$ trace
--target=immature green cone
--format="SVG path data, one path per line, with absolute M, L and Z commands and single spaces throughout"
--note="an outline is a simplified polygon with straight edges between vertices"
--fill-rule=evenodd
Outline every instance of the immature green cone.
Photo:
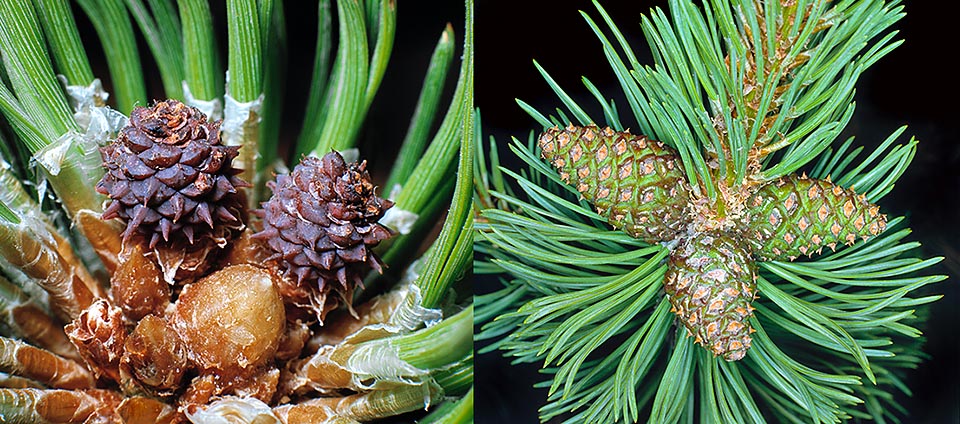
M 634 237 L 653 243 L 673 239 L 687 224 L 684 208 L 688 203 L 690 188 L 686 181 L 676 151 L 659 142 L 625 132 L 616 132 L 608 127 L 601 129 L 594 125 L 579 127 L 571 125 L 564 129 L 556 127 L 547 130 L 538 140 L 542 156 L 557 168 L 563 181 L 572 185 L 605 216 L 610 224 Z
M 835 250 L 837 243 L 853 244 L 859 238 L 865 240 L 882 232 L 886 225 L 886 216 L 879 213 L 879 208 L 867 201 L 863 195 L 858 195 L 851 189 L 845 189 L 827 180 L 812 179 L 805 176 L 789 175 L 762 186 L 748 202 L 750 220 L 747 240 L 750 244 L 756 257 L 766 260 L 792 260 L 802 254 L 811 255 L 819 252 L 825 246 Z
M 752 329 L 748 321 L 753 311 L 751 304 L 756 296 L 756 272 L 754 262 L 741 243 L 726 234 L 700 233 L 692 238 L 685 240 L 672 252 L 664 282 L 664 287 L 674 311 L 698 344 L 729 361 L 735 361 L 743 358 L 750 346 Z

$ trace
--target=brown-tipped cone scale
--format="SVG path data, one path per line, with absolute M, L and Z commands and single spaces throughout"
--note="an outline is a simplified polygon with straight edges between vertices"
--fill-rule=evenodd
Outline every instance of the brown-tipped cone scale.
M 267 184 L 274 193 L 257 213 L 263 216 L 263 230 L 254 236 L 263 239 L 281 261 L 284 276 L 302 287 L 309 287 L 310 299 L 293 299 L 294 303 L 313 308 L 321 321 L 332 299 L 326 299 L 331 290 L 348 300 L 354 288 L 362 283 L 363 277 L 370 268 L 380 272 L 382 265 L 372 248 L 391 236 L 391 231 L 378 222 L 393 203 L 376 195 L 375 188 L 366 169 L 366 162 L 347 164 L 338 152 L 330 152 L 322 158 L 305 157 L 289 175 L 279 175 L 276 181 Z
M 690 187 L 686 180 L 677 154 L 673 149 L 657 141 L 625 132 L 617 132 L 608 127 L 601 129 L 594 125 L 579 127 L 571 125 L 563 129 L 556 127 L 547 130 L 538 138 L 542 156 L 556 167 L 563 181 L 575 187 L 581 195 L 594 205 L 599 213 L 614 227 L 650 243 L 671 240 L 687 225 L 684 210 L 689 201 Z
M 742 359 L 751 345 L 751 334 L 753 330 L 748 320 L 752 316 L 753 308 L 751 304 L 756 296 L 756 272 L 753 260 L 743 247 L 743 243 L 725 234 L 701 233 L 682 242 L 671 254 L 667 273 L 664 280 L 664 287 L 674 312 L 696 343 L 729 361 Z
M 158 245 L 182 243 L 192 245 L 213 241 L 221 245 L 244 225 L 245 212 L 243 196 L 239 189 L 250 185 L 236 176 L 242 171 L 232 166 L 240 147 L 222 145 L 220 138 L 220 121 L 212 122 L 200 111 L 175 100 L 166 100 L 149 107 L 136 107 L 131 114 L 129 124 L 123 128 L 115 141 L 101 150 L 106 173 L 97 185 L 96 190 L 112 199 L 102 215 L 103 219 L 119 218 L 127 225 L 123 235 L 124 243 L 137 234 L 144 236 L 152 249 Z
M 805 176 L 789 175 L 762 186 L 748 201 L 749 227 L 747 240 L 756 257 L 767 260 L 792 260 L 801 255 L 810 255 L 820 252 L 823 247 L 835 248 L 838 243 L 852 245 L 858 239 L 865 240 L 881 233 L 886 228 L 886 216 L 879 213 L 879 208 L 851 189 L 845 189 L 829 181 L 809 178 Z

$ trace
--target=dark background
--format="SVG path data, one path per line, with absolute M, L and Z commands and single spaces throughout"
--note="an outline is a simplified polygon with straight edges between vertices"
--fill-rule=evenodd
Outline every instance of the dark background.
M 917 156 L 892 193 L 880 201 L 881 208 L 890 216 L 907 215 L 914 232 L 911 238 L 923 242 L 922 255 L 946 257 L 940 266 L 926 272 L 948 274 L 951 278 L 930 288 L 931 292 L 944 294 L 944 298 L 932 306 L 931 318 L 924 329 L 931 358 L 910 374 L 907 382 L 915 395 L 898 400 L 912 413 L 903 421 L 911 423 L 960 423 L 960 389 L 958 385 L 960 354 L 960 290 L 956 289 L 960 270 L 960 211 L 960 149 L 954 103 L 957 99 L 957 86 L 951 79 L 957 71 L 946 61 L 956 54 L 955 7 L 944 2 L 903 1 L 907 16 L 895 25 L 905 43 L 874 65 L 860 78 L 856 95 L 857 109 L 847 131 L 863 144 L 878 143 L 903 124 L 910 125 L 900 142 L 913 135 L 920 140 Z M 493 134 L 502 145 L 513 135 L 522 139 L 539 126 L 514 103 L 517 97 L 546 112 L 560 104 L 531 62 L 535 58 L 582 105 L 595 105 L 579 79 L 586 75 L 607 97 L 621 93 L 595 36 L 577 11 L 582 9 L 599 21 L 599 15 L 589 1 L 479 1 L 477 8 L 476 62 L 477 80 L 476 104 L 482 111 L 485 134 Z M 545 403 L 546 390 L 533 389 L 531 384 L 545 380 L 535 364 L 514 366 L 496 353 L 479 356 L 476 368 L 476 421 L 483 423 L 538 423 L 537 409 Z M 665 7 L 666 1 L 603 1 L 604 7 L 628 38 L 641 63 L 652 63 L 640 29 L 640 16 L 654 6 Z M 492 287 L 478 281 L 476 293 L 490 292 Z M 621 96 L 618 105 L 622 112 L 627 107 Z

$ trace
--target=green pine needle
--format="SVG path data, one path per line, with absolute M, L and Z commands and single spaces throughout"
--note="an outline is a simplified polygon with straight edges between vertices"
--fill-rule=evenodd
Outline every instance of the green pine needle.
M 191 91 L 192 95 L 199 100 L 208 101 L 218 98 L 223 94 L 224 86 L 223 82 L 224 74 L 220 66 L 218 52 L 210 8 L 208 2 L 204 0 L 178 0 L 179 18 L 182 23 L 182 38 L 185 46 L 191 46 L 183 51 L 184 78 Z
M 474 404 L 473 400 L 474 394 L 472 386 L 468 393 L 461 398 L 454 402 L 449 402 L 445 403 L 418 422 L 421 424 L 472 424 L 474 421 Z
M 323 106 L 319 113 L 319 120 L 304 131 L 298 151 L 305 154 L 312 152 L 320 156 L 331 150 L 344 150 L 353 146 L 357 132 L 365 114 L 365 99 L 369 68 L 368 44 L 362 5 L 355 1 L 338 0 L 339 33 L 340 39 L 336 58 L 330 75 L 330 80 L 325 86 L 327 91 L 324 97 Z
M 127 9 L 122 0 L 77 0 L 77 3 L 91 21 L 98 35 L 103 48 L 110 74 L 113 88 L 113 96 L 116 100 L 117 110 L 124 114 L 129 115 L 135 106 L 146 106 L 147 99 L 146 90 L 135 33 Z
M 446 366 L 435 371 L 432 375 L 437 382 L 444 390 L 446 395 L 451 396 L 457 396 L 465 394 L 468 390 L 472 389 L 473 384 L 474 364 L 474 356 L 472 350 L 463 358 L 457 361 L 455 364 Z
M 283 0 L 260 1 L 261 35 L 261 44 L 266 46 L 263 58 L 263 91 L 264 97 L 259 130 L 259 139 L 258 143 L 259 153 L 256 159 L 256 178 L 254 190 L 256 198 L 265 198 L 265 185 L 273 171 L 279 156 L 282 119 L 284 115 L 283 100 L 286 88 L 287 56 L 288 58 L 286 20 L 283 13 Z
M 13 94 L 22 107 L 22 111 L 29 116 L 33 125 L 50 128 L 44 137 L 42 146 L 30 146 L 32 153 L 71 130 L 78 129 L 50 62 L 39 20 L 29 0 L 14 0 L 0 3 L 0 46 L 2 46 L 4 66 L 9 79 Z
M 447 294 L 450 286 L 461 277 L 472 259 L 473 229 L 474 224 L 471 207 L 473 188 L 472 169 L 473 163 L 472 158 L 474 143 L 474 123 L 473 114 L 467 114 L 462 124 L 459 166 L 457 170 L 457 180 L 453 198 L 442 228 L 432 248 L 423 272 L 416 282 L 423 295 L 422 306 L 429 308 L 436 308 Z
M 330 0 L 319 0 L 318 5 L 318 22 L 316 46 L 313 71 L 303 124 L 297 143 L 297 155 L 309 153 L 312 143 L 317 139 L 322 128 L 324 107 L 331 69 L 332 41 L 332 24 Z
M 473 105 L 473 53 L 474 49 L 473 36 L 473 19 L 472 2 L 468 2 L 463 58 L 455 91 L 453 97 L 440 126 L 426 150 L 420 158 L 396 199 L 396 207 L 420 215 L 411 233 L 397 238 L 383 257 L 387 263 L 405 262 L 404 257 L 409 257 L 416 249 L 417 236 L 428 229 L 425 223 L 431 223 L 442 210 L 446 197 L 453 189 L 453 177 L 457 155 L 462 149 L 462 142 L 465 137 L 473 139 L 472 125 L 463 125 L 471 120 L 474 112 Z M 470 202 L 471 196 L 458 197 L 460 202 Z
M 431 58 L 417 104 L 399 154 L 385 186 L 389 191 L 395 185 L 407 180 L 426 148 L 430 130 L 437 116 L 438 106 L 455 48 L 453 28 L 448 24 L 442 33 Z
M 52 55 L 58 72 L 66 77 L 68 85 L 88 86 L 93 80 L 94 76 L 80 39 L 79 32 L 68 1 L 64 0 L 39 0 L 34 2 L 37 12 L 40 17 L 43 29 L 50 46 Z
M 168 0 L 149 0 L 150 11 L 142 0 L 126 0 L 127 7 L 138 25 L 145 38 L 159 70 L 165 93 L 168 98 L 183 99 L 182 81 L 184 81 L 183 48 L 180 23 L 173 6 Z
M 0 201 L 0 218 L 7 223 L 16 224 L 20 224 L 21 220 L 13 210 L 7 206 L 5 202 Z
M 230 73 L 229 94 L 240 103 L 255 101 L 262 94 L 262 43 L 259 16 L 256 0 L 228 0 L 227 5 L 228 27 L 228 69 Z
M 379 0 L 376 7 L 368 8 L 377 12 L 378 18 L 375 22 L 371 22 L 368 27 L 377 30 L 370 36 L 369 40 L 375 40 L 370 61 L 370 69 L 364 97 L 364 109 L 368 109 L 376 94 L 382 80 L 392 51 L 396 27 L 396 4 L 394 0 Z
M 927 271 L 943 258 L 920 259 L 902 218 L 890 219 L 885 232 L 867 242 L 791 262 L 760 262 L 753 343 L 744 360 L 729 363 L 696 346 L 677 323 L 660 288 L 668 249 L 646 244 L 610 227 L 573 188 L 563 183 L 551 165 L 541 160 L 533 133 L 525 143 L 514 139 L 509 150 L 525 165 L 520 171 L 503 168 L 497 150 L 478 156 L 475 176 L 478 211 L 475 273 L 501 277 L 491 293 L 477 296 L 477 321 L 484 324 L 475 339 L 492 341 L 481 353 L 499 350 L 519 363 L 542 363 L 550 394 L 540 414 L 543 421 L 560 417 L 569 422 L 692 422 L 696 417 L 707 422 L 833 422 L 853 418 L 896 421 L 903 412 L 890 391 L 908 392 L 902 376 L 922 359 L 920 330 L 926 305 L 941 297 L 923 294 L 928 286 L 946 278 Z M 771 3 L 760 11 L 754 2 L 710 1 L 705 10 L 689 1 L 672 0 L 668 12 L 656 8 L 640 23 L 655 58 L 652 65 L 640 64 L 611 17 L 597 4 L 605 29 L 583 12 L 624 92 L 629 109 L 624 114 L 586 78 L 583 82 L 610 127 L 630 127 L 677 148 L 689 180 L 703 197 L 714 198 L 717 176 L 726 184 L 740 184 L 752 160 L 758 162 L 761 182 L 804 170 L 813 178 L 829 178 L 875 202 L 889 193 L 916 154 L 916 140 L 898 143 L 906 128 L 899 128 L 868 154 L 852 140 L 836 141 L 853 114 L 853 88 L 862 71 L 900 44 L 890 27 L 903 16 L 901 7 L 876 1 L 827 3 L 801 1 L 785 9 Z M 547 115 L 518 99 L 518 104 L 542 127 L 596 122 L 535 62 L 562 107 Z M 748 93 L 741 84 L 753 77 L 760 88 Z M 782 85 L 782 74 L 806 84 Z
M 446 318 L 434 326 L 390 339 L 390 344 L 396 348 L 400 358 L 415 367 L 422 369 L 436 369 L 456 363 L 462 358 L 466 356 L 472 348 L 473 309 L 472 305 L 454 315 Z

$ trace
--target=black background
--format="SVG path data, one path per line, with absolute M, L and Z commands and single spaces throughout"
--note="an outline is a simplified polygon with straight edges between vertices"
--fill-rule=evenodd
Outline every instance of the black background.
M 960 210 L 960 154 L 955 103 L 958 99 L 953 61 L 956 55 L 955 7 L 946 2 L 904 1 L 907 16 L 895 25 L 905 43 L 872 67 L 861 78 L 855 98 L 858 107 L 846 133 L 857 136 L 857 143 L 879 143 L 902 124 L 910 125 L 901 141 L 914 134 L 920 141 L 917 156 L 892 193 L 880 201 L 881 208 L 890 216 L 907 215 L 914 232 L 911 239 L 923 242 L 923 256 L 943 256 L 947 258 L 933 271 L 952 276 L 929 290 L 946 295 L 932 307 L 931 319 L 923 330 L 928 339 L 925 351 L 933 357 L 909 375 L 908 383 L 915 395 L 899 399 L 911 413 L 904 423 L 960 423 L 960 390 L 958 386 L 960 351 L 958 332 L 960 297 L 956 278 L 960 276 Z M 535 58 L 567 92 L 583 105 L 595 104 L 579 80 L 585 75 L 608 97 L 620 92 L 594 35 L 577 11 L 584 10 L 597 20 L 601 19 L 590 1 L 480 1 L 477 7 L 477 83 L 476 104 L 482 111 L 485 134 L 493 134 L 502 145 L 513 135 L 522 139 L 539 126 L 514 103 L 517 97 L 546 112 L 560 104 L 531 63 Z M 495 353 L 478 357 L 476 381 L 476 420 L 482 423 L 537 423 L 537 409 L 545 403 L 546 391 L 533 389 L 532 384 L 546 379 L 534 364 L 514 366 Z M 628 38 L 641 63 L 652 63 L 640 29 L 640 16 L 654 6 L 665 7 L 666 1 L 606 1 L 602 4 Z M 476 293 L 489 292 L 493 287 L 477 282 Z M 621 111 L 627 108 L 621 97 L 618 103 Z

